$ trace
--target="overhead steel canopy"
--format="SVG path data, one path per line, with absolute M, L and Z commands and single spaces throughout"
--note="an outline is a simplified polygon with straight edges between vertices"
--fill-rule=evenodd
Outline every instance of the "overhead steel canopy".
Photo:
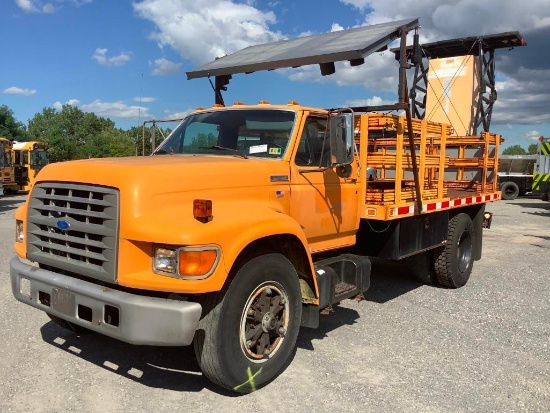
M 361 64 L 363 58 L 377 51 L 382 50 L 390 43 L 400 37 L 400 29 L 404 27 L 408 30 L 418 26 L 418 18 L 396 21 L 304 37 L 248 47 L 229 55 L 224 56 L 194 70 L 187 72 L 187 79 L 214 76 L 225 76 L 240 73 L 249 73 L 262 70 L 269 70 L 315 64 L 328 64 L 338 61 L 349 60 L 353 65 Z
M 460 38 L 446 40 L 430 43 L 422 44 L 421 48 L 423 52 L 423 56 L 433 59 L 440 58 L 445 58 L 468 55 L 475 55 L 479 54 L 479 46 L 484 50 L 493 50 L 503 48 L 512 48 L 527 45 L 526 41 L 519 32 L 505 32 L 497 34 Z M 392 48 L 391 51 L 395 53 L 396 59 L 399 59 L 400 48 Z M 412 46 L 407 46 L 407 52 L 412 52 Z

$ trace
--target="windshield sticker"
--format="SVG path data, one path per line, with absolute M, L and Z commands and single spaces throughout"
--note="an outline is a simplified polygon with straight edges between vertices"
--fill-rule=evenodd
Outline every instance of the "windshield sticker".
M 268 145 L 266 144 L 262 144 L 264 145 L 259 145 L 251 146 L 249 149 L 249 154 L 262 153 L 266 153 L 268 150 Z
M 282 149 L 281 148 L 273 147 L 271 148 L 269 148 L 269 155 L 281 155 L 282 151 Z

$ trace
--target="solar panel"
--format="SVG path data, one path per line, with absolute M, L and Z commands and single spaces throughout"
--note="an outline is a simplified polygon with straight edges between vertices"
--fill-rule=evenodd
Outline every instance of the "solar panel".
M 390 43 L 400 37 L 400 29 L 404 27 L 408 30 L 418 26 L 418 18 L 396 21 L 315 35 L 251 46 L 226 56 L 217 59 L 192 71 L 186 72 L 189 79 L 212 76 L 232 75 L 238 73 L 248 73 L 263 70 L 269 70 L 315 64 L 323 64 L 346 60 L 353 61 L 361 59 L 375 52 L 383 49 Z

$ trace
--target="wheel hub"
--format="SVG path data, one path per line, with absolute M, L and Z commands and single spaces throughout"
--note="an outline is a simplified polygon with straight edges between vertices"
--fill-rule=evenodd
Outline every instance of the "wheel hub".
M 276 327 L 277 321 L 276 317 L 268 311 L 264 316 L 262 320 L 262 328 L 264 332 L 267 332 L 274 329 Z
M 250 296 L 243 310 L 243 314 L 241 320 L 241 347 L 246 356 L 250 359 L 257 362 L 265 361 L 268 357 L 272 355 L 277 351 L 281 344 L 287 331 L 289 318 L 288 297 L 282 286 L 277 283 L 272 281 L 257 288 Z
M 473 246 L 471 238 L 468 233 L 463 233 L 459 241 L 457 250 L 458 260 L 458 267 L 461 272 L 465 272 L 471 261 L 472 249 Z

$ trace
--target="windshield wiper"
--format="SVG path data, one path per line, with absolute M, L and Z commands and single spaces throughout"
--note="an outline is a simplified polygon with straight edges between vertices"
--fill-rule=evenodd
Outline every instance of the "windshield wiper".
M 237 149 L 224 147 L 216 145 L 208 147 L 200 147 L 197 149 L 213 149 L 218 150 L 229 151 L 235 153 L 235 155 L 239 156 L 245 159 L 248 159 L 248 157 L 239 150 Z

